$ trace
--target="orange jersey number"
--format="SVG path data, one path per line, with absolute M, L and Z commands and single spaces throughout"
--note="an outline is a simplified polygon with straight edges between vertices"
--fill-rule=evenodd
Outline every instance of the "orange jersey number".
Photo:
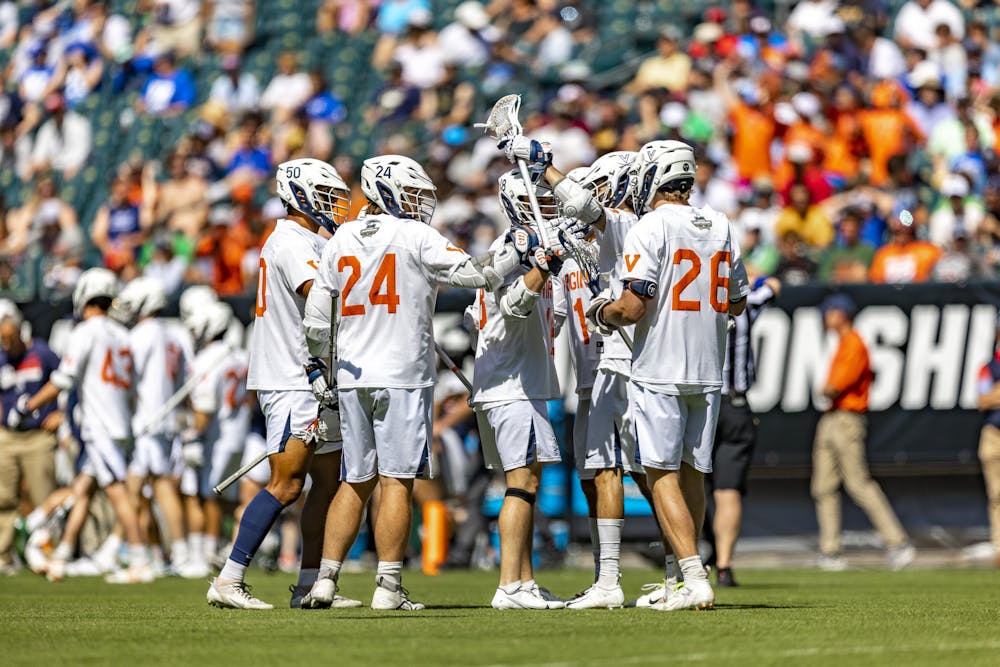
M 266 310 L 266 295 L 267 273 L 267 265 L 265 260 L 262 256 L 259 261 L 259 267 L 258 282 L 255 311 L 256 317 L 262 317 Z
M 673 264 L 678 265 L 685 261 L 691 262 L 691 266 L 672 287 L 672 310 L 679 311 L 701 311 L 701 302 L 696 299 L 682 299 L 682 293 L 700 274 L 702 267 L 702 260 L 694 250 L 681 248 L 674 253 Z M 728 313 L 728 303 L 729 277 L 720 274 L 720 268 L 723 263 L 730 266 L 731 256 L 728 251 L 718 251 L 710 259 L 711 273 L 711 287 L 710 304 L 715 311 L 721 313 Z M 726 296 L 720 300 L 718 296 L 720 288 L 725 290 Z
M 578 297 L 575 301 L 573 308 L 578 317 L 581 329 L 583 342 L 586 346 L 590 342 L 589 333 L 587 327 L 584 308 L 583 307 L 582 298 Z
M 132 362 L 130 351 L 126 349 L 119 350 L 115 356 L 110 349 L 106 352 L 101 371 L 101 379 L 106 383 L 111 384 L 119 388 L 127 390 L 131 388 Z M 116 360 L 119 362 L 116 368 Z
M 396 288 L 396 255 L 388 252 L 383 258 L 376 271 L 371 289 L 368 295 L 371 305 L 385 305 L 389 314 L 395 314 L 400 301 Z M 338 271 L 343 272 L 345 268 L 350 269 L 351 273 L 348 277 L 342 296 L 342 316 L 364 315 L 366 311 L 364 304 L 346 304 L 351 292 L 361 276 L 361 268 L 359 259 L 354 256 L 342 256 L 338 262 Z
M 246 402 L 246 394 L 245 387 L 247 372 L 240 373 L 230 369 L 225 375 L 226 387 L 225 397 L 226 403 L 230 410 L 235 410 Z

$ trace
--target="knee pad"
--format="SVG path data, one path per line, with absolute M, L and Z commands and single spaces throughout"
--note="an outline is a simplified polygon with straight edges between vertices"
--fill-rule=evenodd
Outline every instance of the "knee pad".
M 517 488 L 508 488 L 505 493 L 505 497 L 512 497 L 520 499 L 532 506 L 534 506 L 536 499 L 536 493 L 531 493 L 525 490 Z

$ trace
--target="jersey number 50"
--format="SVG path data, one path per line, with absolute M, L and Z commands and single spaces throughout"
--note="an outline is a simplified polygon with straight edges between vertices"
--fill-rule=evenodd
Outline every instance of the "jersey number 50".
M 677 266 L 686 261 L 690 262 L 691 266 L 673 286 L 671 291 L 672 295 L 671 308 L 675 311 L 701 311 L 701 301 L 697 299 L 684 299 L 682 295 L 686 288 L 699 277 L 702 269 L 702 261 L 699 255 L 692 249 L 682 248 L 674 252 L 672 263 Z M 731 264 L 730 251 L 718 251 L 711 257 L 710 286 L 710 302 L 713 309 L 719 313 L 728 313 L 728 303 L 729 277 L 720 275 L 720 267 L 724 262 L 727 266 Z M 725 295 L 722 300 L 717 297 L 720 289 L 725 290 Z
M 376 271 L 368 295 L 370 305 L 385 305 L 389 314 L 395 314 L 400 300 L 396 288 L 396 255 L 388 252 L 383 258 Z M 362 276 L 361 264 L 356 256 L 345 255 L 339 258 L 337 266 L 339 272 L 350 270 L 341 298 L 343 316 L 365 315 L 366 311 L 365 303 L 347 304 L 351 292 Z

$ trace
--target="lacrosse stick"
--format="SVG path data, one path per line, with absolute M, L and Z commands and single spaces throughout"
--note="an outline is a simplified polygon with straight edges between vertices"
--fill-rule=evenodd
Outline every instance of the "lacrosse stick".
M 255 467 L 268 457 L 266 450 L 249 463 L 239 469 L 212 489 L 214 494 L 221 495 L 226 489 L 252 470 Z
M 587 285 L 593 296 L 597 296 L 601 292 L 598 256 L 598 250 L 594 245 L 581 240 L 569 234 L 559 232 L 559 240 L 566 249 L 569 256 L 576 262 L 584 276 Z M 617 331 L 629 350 L 633 350 L 633 341 L 627 332 L 620 327 Z
M 436 352 L 439 358 L 460 381 L 470 393 L 470 400 L 473 389 L 473 385 L 440 344 L 436 340 L 434 344 Z
M 140 437 L 147 434 L 185 400 L 194 389 L 199 382 L 208 374 L 210 368 L 214 367 L 215 363 L 221 362 L 223 357 L 227 355 L 229 350 L 221 351 L 218 359 L 212 364 L 206 364 L 206 370 L 200 373 L 194 374 L 163 404 L 154 416 L 146 422 L 133 437 Z
M 509 141 L 518 136 L 522 136 L 522 127 L 518 119 L 518 113 L 521 101 L 520 94 L 510 94 L 502 98 L 495 103 L 485 123 L 477 123 L 473 126 L 484 128 L 484 133 L 499 141 L 504 140 Z M 552 245 L 549 235 L 549 231 L 543 220 L 526 161 L 518 157 L 516 161 L 523 181 L 526 185 L 531 210 L 538 228 L 539 240 L 543 249 L 547 249 Z

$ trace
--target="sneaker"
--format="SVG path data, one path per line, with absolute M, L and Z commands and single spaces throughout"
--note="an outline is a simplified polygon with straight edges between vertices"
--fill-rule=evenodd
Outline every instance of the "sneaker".
M 154 580 L 154 571 L 150 565 L 137 565 L 115 571 L 105 576 L 105 582 L 111 584 L 128 584 L 149 583 Z
M 839 555 L 820 554 L 817 560 L 817 567 L 821 570 L 829 572 L 837 572 L 846 570 L 849 567 L 847 561 Z
M 30 534 L 25 545 L 24 554 L 24 559 L 30 570 L 36 574 L 46 574 L 48 565 L 48 559 L 54 549 L 51 539 L 51 534 L 49 530 L 43 527 Z
M 916 556 L 915 548 L 909 542 L 904 544 L 888 548 L 886 555 L 886 562 L 889 568 L 894 571 L 902 570 L 913 562 Z
M 208 577 L 210 572 L 207 562 L 201 559 L 189 559 L 177 565 L 175 569 L 178 576 L 187 579 L 204 579 Z
M 54 582 L 62 581 L 66 575 L 67 564 L 65 560 L 57 559 L 50 559 L 47 563 L 45 570 L 47 581 Z
M 230 583 L 220 584 L 216 578 L 211 583 L 206 596 L 209 605 L 221 608 L 265 610 L 273 609 L 273 606 L 254 597 L 251 593 L 251 589 L 243 582 L 235 581 Z
M 391 590 L 380 585 L 377 585 L 372 597 L 371 608 L 374 610 L 388 610 L 419 611 L 425 608 L 425 604 L 409 600 L 408 591 L 399 585 L 396 590 Z
M 593 609 L 600 608 L 613 609 L 622 608 L 624 604 L 624 594 L 622 588 L 618 586 L 609 589 L 595 584 L 573 599 L 566 602 L 566 608 L 573 609 Z
M 529 590 L 521 588 L 513 593 L 508 593 L 498 586 L 491 605 L 494 609 L 503 610 L 541 610 L 548 609 L 548 603 L 540 597 L 535 595 Z
M 721 568 L 717 569 L 716 582 L 717 587 L 738 587 L 739 585 L 733 575 L 731 568 Z
M 651 583 L 642 586 L 640 589 L 647 592 L 635 600 L 634 606 L 644 608 L 649 607 L 653 604 L 664 601 L 668 592 L 674 589 L 678 584 L 678 580 L 672 577 L 659 583 Z
M 547 589 L 535 583 L 534 585 L 527 590 L 533 595 L 541 599 L 545 602 L 547 609 L 558 609 L 565 608 L 567 602 L 553 594 Z
M 687 609 L 705 610 L 714 608 L 714 593 L 707 579 L 698 581 L 686 582 L 678 585 L 668 593 L 664 601 L 650 605 L 650 608 L 659 611 L 671 611 Z
M 292 595 L 290 602 L 290 608 L 316 609 L 325 608 L 356 608 L 364 606 L 361 601 L 348 598 L 337 594 L 338 586 L 332 578 L 319 579 L 311 588 L 293 586 L 288 587 Z
M 79 576 L 99 576 L 107 573 L 94 561 L 86 556 L 66 563 L 65 570 L 66 576 L 74 577 Z

